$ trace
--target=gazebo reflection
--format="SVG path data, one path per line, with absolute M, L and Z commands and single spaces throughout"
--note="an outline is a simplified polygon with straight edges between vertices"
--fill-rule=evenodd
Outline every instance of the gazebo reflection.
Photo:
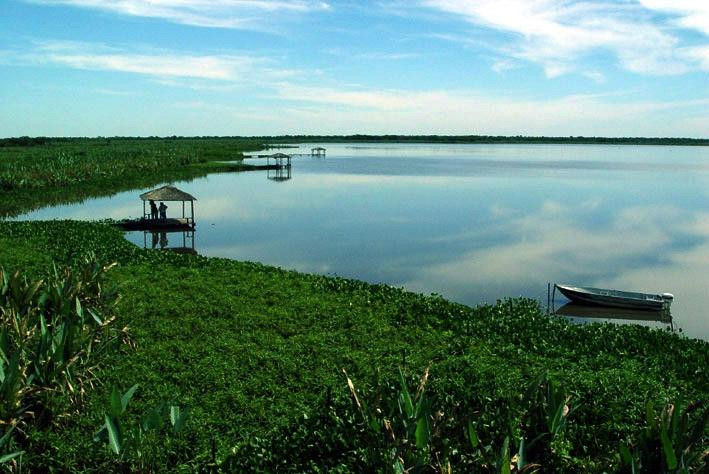
M 169 251 L 182 254 L 187 254 L 198 255 L 195 246 L 195 230 L 146 230 L 144 233 L 144 248 L 148 249 Z
M 267 179 L 274 181 L 280 182 L 285 181 L 292 179 L 291 166 L 281 167 L 283 168 L 271 169 L 267 169 Z

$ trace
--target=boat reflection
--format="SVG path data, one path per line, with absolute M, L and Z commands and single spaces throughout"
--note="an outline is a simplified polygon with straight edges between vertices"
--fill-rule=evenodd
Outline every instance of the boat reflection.
M 579 318 L 582 320 L 609 320 L 620 323 L 655 322 L 669 325 L 670 329 L 674 330 L 673 322 L 671 313 L 669 309 L 654 311 L 587 305 L 571 302 L 555 309 L 554 314 L 573 319 Z

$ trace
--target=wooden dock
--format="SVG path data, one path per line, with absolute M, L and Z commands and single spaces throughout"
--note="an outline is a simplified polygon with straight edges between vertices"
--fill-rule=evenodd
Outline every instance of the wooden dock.
M 170 231 L 193 230 L 195 227 L 194 221 L 186 218 L 151 219 L 143 218 L 139 219 L 122 220 L 116 224 L 125 230 L 132 231 Z
M 302 157 L 306 156 L 313 157 L 326 157 L 326 149 L 321 147 L 317 147 L 312 149 L 310 153 L 290 153 L 286 154 L 282 153 L 268 154 L 244 155 L 243 154 L 243 158 L 267 158 L 282 159 L 294 157 Z
M 271 158 L 275 157 L 271 154 L 272 155 L 266 154 L 261 154 L 257 155 L 244 155 L 243 158 L 245 159 L 266 158 Z M 316 155 L 312 155 L 309 153 L 298 153 L 294 154 L 289 154 L 287 155 L 291 157 L 318 156 Z

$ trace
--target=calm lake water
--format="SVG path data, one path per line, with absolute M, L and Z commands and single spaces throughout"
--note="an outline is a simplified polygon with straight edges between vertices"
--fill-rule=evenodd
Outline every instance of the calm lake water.
M 286 268 L 386 283 L 425 293 L 434 292 L 466 304 L 489 302 L 508 296 L 525 296 L 539 299 L 546 306 L 547 282 L 674 294 L 673 327 L 692 337 L 709 340 L 709 316 L 705 305 L 709 287 L 709 148 L 685 147 L 554 145 L 454 145 L 326 144 L 327 158 L 294 157 L 290 179 L 274 180 L 274 171 L 221 174 L 175 185 L 196 197 L 194 248 L 202 255 L 257 261 Z M 77 204 L 40 209 L 19 219 L 83 219 L 136 217 L 142 215 L 141 189 Z M 182 233 L 155 238 L 155 246 L 183 247 Z M 138 245 L 153 246 L 151 234 L 129 233 L 126 238 Z M 584 313 L 572 319 L 582 322 L 609 315 Z M 181 215 L 181 203 L 169 203 L 168 216 Z M 319 144 L 304 144 L 300 150 L 281 150 L 288 153 L 308 151 Z M 665 326 L 662 322 L 642 321 L 638 324 Z M 557 308 L 565 300 L 557 294 Z

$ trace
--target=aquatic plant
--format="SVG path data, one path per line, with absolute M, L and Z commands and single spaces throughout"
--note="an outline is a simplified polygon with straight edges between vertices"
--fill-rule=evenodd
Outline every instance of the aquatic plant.
M 696 401 L 685 405 L 681 403 L 673 403 L 665 405 L 658 415 L 652 403 L 648 401 L 646 405 L 646 426 L 638 440 L 620 445 L 620 458 L 624 470 L 632 473 L 651 472 L 673 473 L 706 472 L 709 453 L 707 446 L 707 429 L 709 425 L 709 409 L 704 401 Z
M 122 394 L 115 386 L 111 391 L 109 409 L 104 415 L 104 423 L 94 436 L 93 441 L 107 445 L 118 458 L 113 462 L 121 462 L 134 470 L 145 471 L 156 470 L 156 455 L 148 450 L 147 438 L 152 435 L 158 435 L 167 436 L 165 428 L 169 426 L 171 434 L 177 434 L 184 428 L 188 418 L 189 407 L 162 403 L 152 408 L 142 416 L 139 423 L 131 424 L 126 418 L 126 412 L 130 402 L 138 388 L 137 383 Z
M 509 463 L 519 465 L 541 464 L 543 471 L 610 472 L 620 469 L 619 443 L 626 442 L 632 453 L 646 427 L 646 401 L 658 407 L 673 399 L 702 400 L 709 397 L 709 344 L 652 328 L 598 324 L 579 326 L 546 316 L 534 300 L 517 299 L 471 308 L 435 296 L 415 294 L 385 285 L 299 273 L 259 264 L 143 250 L 126 241 L 119 230 L 107 223 L 63 222 L 0 222 L 0 262 L 7 268 L 22 268 L 29 279 L 41 279 L 54 262 L 59 266 L 76 266 L 87 252 L 94 252 L 98 261 L 120 263 L 105 275 L 104 288 L 120 288 L 122 299 L 115 308 L 116 328 L 130 325 L 135 351 L 102 351 L 100 381 L 105 388 L 140 382 L 140 391 L 120 420 L 129 430 L 140 422 L 139 415 L 168 400 L 191 405 L 189 427 L 178 436 L 162 436 L 170 426 L 144 436 L 141 450 L 163 471 L 212 469 L 296 472 L 323 471 L 369 471 L 374 466 L 394 466 L 392 453 L 384 448 L 388 431 L 374 431 L 365 424 L 340 369 L 345 366 L 359 396 L 380 421 L 388 418 L 400 444 L 394 445 L 406 466 L 442 466 L 462 473 L 486 464 L 488 472 Z M 105 421 L 105 391 L 87 391 L 79 412 L 57 425 L 27 424 L 22 446 L 9 446 L 7 453 L 23 450 L 23 466 L 78 471 L 111 465 L 118 455 L 93 442 L 89 434 Z M 415 430 L 423 413 L 433 414 L 426 449 L 417 448 Z M 424 398 L 416 415 L 408 417 L 405 403 L 398 419 L 402 389 L 400 367 L 414 408 Z M 433 360 L 422 398 L 416 398 L 421 373 Z M 131 448 L 121 462 L 137 467 L 137 453 Z M 694 445 L 699 452 L 707 449 L 705 437 Z M 473 448 L 470 426 L 479 443 Z
M 79 139 L 51 140 L 29 146 L 21 146 L 14 142 L 8 142 L 8 146 L 0 146 L 0 188 L 3 192 L 3 199 L 0 203 L 0 217 L 6 217 L 29 211 L 42 205 L 80 201 L 86 198 L 111 194 L 123 190 L 179 179 L 187 179 L 202 176 L 210 172 L 247 170 L 249 165 L 222 164 L 217 162 L 239 160 L 245 150 L 261 149 L 261 145 L 256 140 L 228 139 L 191 139 L 187 140 L 155 139 L 148 140 L 110 139 Z
M 12 446 L 23 444 L 24 433 L 28 426 L 36 424 L 46 425 L 54 423 L 63 416 L 61 407 L 56 404 L 55 395 L 59 394 L 73 406 L 83 400 L 95 381 L 97 357 L 114 341 L 121 341 L 125 336 L 125 330 L 114 329 L 112 324 L 116 317 L 112 313 L 117 298 L 116 294 L 103 288 L 103 278 L 113 265 L 101 266 L 93 257 L 86 257 L 75 267 L 60 271 L 55 267 L 45 280 L 28 281 L 19 270 L 11 274 L 0 267 L 0 426 L 3 430 L 0 445 L 0 456 L 7 462 L 19 456 Z

